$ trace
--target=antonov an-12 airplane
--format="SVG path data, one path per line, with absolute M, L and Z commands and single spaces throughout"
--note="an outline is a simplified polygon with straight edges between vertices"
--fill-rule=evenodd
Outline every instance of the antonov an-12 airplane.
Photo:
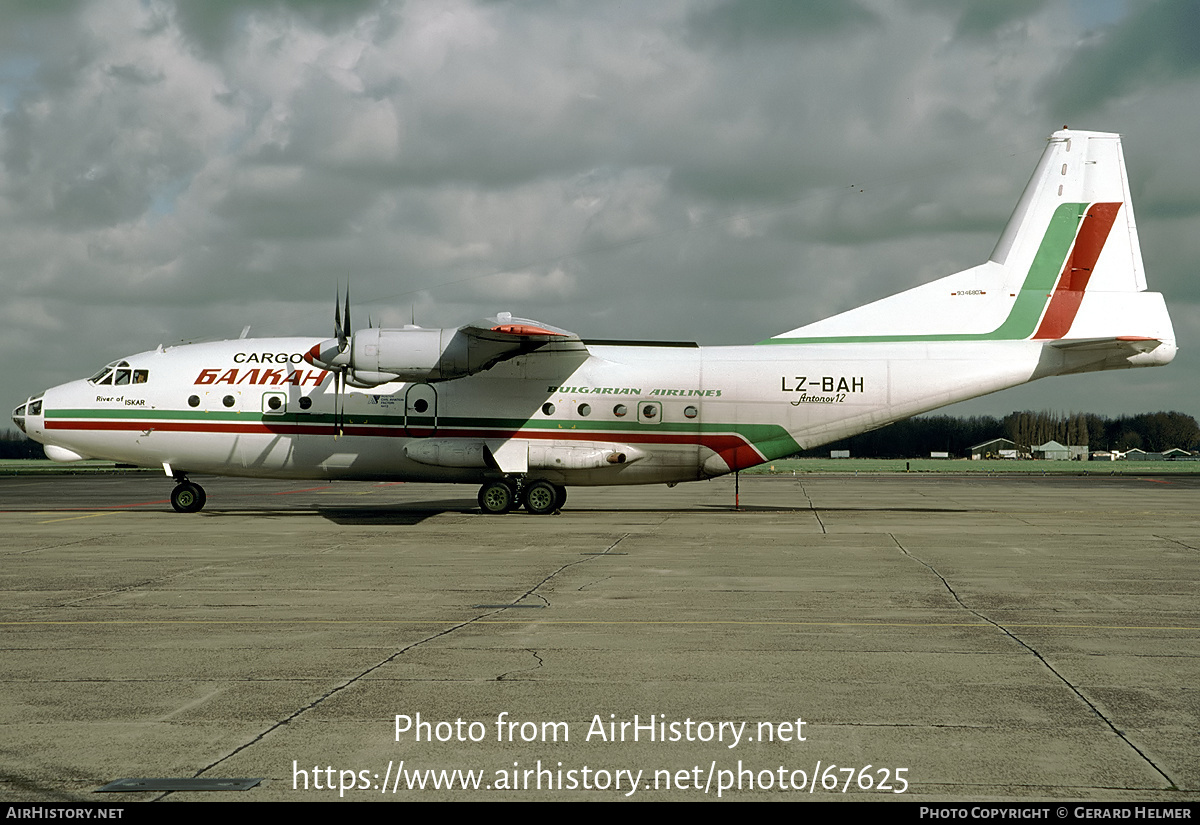
M 1167 364 L 1177 352 L 1174 331 L 1161 294 L 1148 292 L 1119 135 L 1065 130 L 1054 133 L 989 260 L 978 266 L 749 346 L 702 347 L 689 343 L 584 340 L 565 330 L 505 313 L 455 329 L 351 329 L 349 296 L 335 303 L 334 338 L 253 338 L 165 347 L 114 361 L 89 378 L 58 386 L 30 398 L 13 412 L 14 422 L 59 462 L 96 458 L 162 469 L 177 482 L 170 501 L 178 512 L 199 511 L 207 497 L 188 474 L 468 483 L 481 485 L 478 500 L 484 513 L 500 514 L 522 505 L 532 514 L 552 514 L 564 504 L 566 485 L 673 484 L 719 476 L 963 400 L 1054 375 Z

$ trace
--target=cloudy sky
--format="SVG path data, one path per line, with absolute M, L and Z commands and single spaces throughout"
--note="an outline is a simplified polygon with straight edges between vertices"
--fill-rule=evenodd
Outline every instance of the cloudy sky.
M 334 290 L 351 281 L 357 322 L 454 326 L 504 309 L 594 337 L 685 339 L 710 344 L 753 342 L 986 260 L 1049 135 L 1063 125 L 1123 133 L 1149 283 L 1170 306 L 1182 352 L 1168 369 L 1054 379 L 951 408 L 953 412 L 1000 414 L 1025 408 L 1114 414 L 1172 408 L 1200 416 L 1200 283 L 1193 264 L 1200 248 L 1200 4 L 1190 0 L 979 0 L 710 0 L 489 2 L 465 0 L 249 0 L 242 2 L 142 0 L 0 4 L 0 397 L 10 408 L 47 386 L 90 374 L 110 359 L 186 339 L 236 337 L 247 323 L 255 335 L 330 334 Z

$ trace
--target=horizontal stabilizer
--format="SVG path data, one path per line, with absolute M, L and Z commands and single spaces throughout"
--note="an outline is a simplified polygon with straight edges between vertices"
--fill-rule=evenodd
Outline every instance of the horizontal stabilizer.
M 1060 350 L 1075 351 L 1102 352 L 1106 351 L 1115 354 L 1123 353 L 1129 355 L 1151 352 L 1163 345 L 1163 341 L 1155 338 L 1132 336 L 1122 336 L 1120 337 L 1073 340 L 1068 339 L 1048 342 L 1048 345 Z

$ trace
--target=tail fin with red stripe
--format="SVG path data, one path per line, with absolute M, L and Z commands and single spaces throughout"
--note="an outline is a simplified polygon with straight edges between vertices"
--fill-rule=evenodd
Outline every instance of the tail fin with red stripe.
M 1055 344 L 1055 351 L 1077 359 L 1089 352 L 1087 370 L 1168 363 L 1175 353 L 1175 336 L 1161 294 L 1148 292 L 1120 138 L 1118 134 L 1064 130 L 1054 133 L 987 263 L 780 335 L 762 343 L 900 342 L 905 341 L 999 341 L 1032 340 Z M 1114 359 L 1098 359 L 1105 342 L 1111 343 Z M 1064 371 L 1077 371 L 1075 366 L 1063 363 Z

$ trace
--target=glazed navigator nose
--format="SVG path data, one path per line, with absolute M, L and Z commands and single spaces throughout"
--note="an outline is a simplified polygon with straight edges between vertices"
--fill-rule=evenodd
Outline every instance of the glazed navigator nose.
M 29 398 L 26 402 L 13 410 L 11 417 L 14 423 L 20 430 L 23 434 L 28 434 L 27 423 L 27 417 L 40 417 L 42 414 L 42 400 L 43 394 L 39 394 Z

